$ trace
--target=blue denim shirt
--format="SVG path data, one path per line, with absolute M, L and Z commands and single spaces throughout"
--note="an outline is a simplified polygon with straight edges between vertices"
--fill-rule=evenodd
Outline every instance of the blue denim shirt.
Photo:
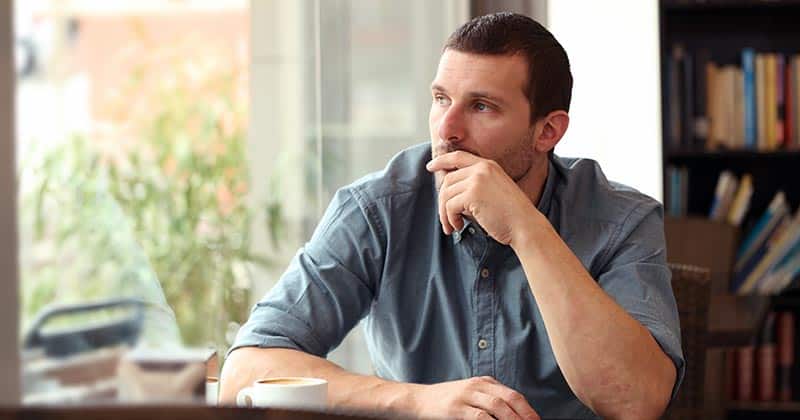
M 437 210 L 437 193 L 432 175 L 424 168 L 431 157 L 430 145 L 417 145 L 396 155 L 383 171 L 369 175 L 337 192 L 309 242 L 300 249 L 275 287 L 253 309 L 248 322 L 240 329 L 233 348 L 245 346 L 293 348 L 324 357 L 364 318 L 368 347 L 377 376 L 398 381 L 428 384 L 487 375 L 522 393 L 542 417 L 594 418 L 594 414 L 573 394 L 556 362 L 538 306 L 520 262 L 512 249 L 493 240 L 475 223 L 448 237 L 442 232 Z M 665 257 L 665 244 L 661 204 L 633 189 L 608 181 L 595 161 L 551 156 L 547 180 L 538 207 L 605 292 L 651 332 L 656 341 L 676 365 L 678 376 L 673 395 L 684 374 L 678 316 Z

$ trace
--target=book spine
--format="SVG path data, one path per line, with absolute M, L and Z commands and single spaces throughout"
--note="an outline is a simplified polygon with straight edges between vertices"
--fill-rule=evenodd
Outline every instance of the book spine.
M 796 149 L 800 149 L 800 55 L 795 55 L 792 60 L 791 76 L 793 80 L 792 87 L 793 92 L 792 93 L 794 107 L 793 118 L 794 135 L 793 148 Z
M 739 401 L 752 401 L 754 396 L 754 372 L 755 368 L 754 357 L 755 349 L 752 345 L 737 348 L 735 352 L 735 380 L 736 386 L 735 399 Z
M 709 117 L 707 103 L 707 76 L 706 68 L 710 58 L 709 50 L 701 49 L 695 55 L 693 70 L 694 70 L 694 90 L 693 94 L 694 102 L 694 139 L 695 143 L 693 146 L 699 148 L 704 148 L 707 142 L 709 127 Z
M 668 64 L 669 82 L 669 95 L 668 99 L 669 113 L 669 125 L 668 130 L 670 147 L 674 150 L 679 150 L 681 143 L 682 126 L 681 119 L 683 114 L 681 109 L 682 102 L 681 97 L 683 76 L 682 78 L 682 63 L 683 49 L 678 43 L 673 47 Z
M 783 147 L 784 143 L 785 105 L 784 91 L 785 69 L 785 57 L 781 54 L 777 54 L 775 58 L 775 84 L 776 106 L 775 142 L 772 149 Z
M 745 127 L 745 148 L 755 150 L 757 145 L 757 113 L 756 108 L 757 104 L 756 100 L 755 63 L 755 51 L 752 49 L 745 49 L 742 53 L 742 64 L 744 75 L 744 87 Z
M 778 349 L 777 362 L 778 366 L 777 373 L 777 396 L 779 401 L 792 401 L 792 386 L 791 373 L 794 363 L 795 320 L 793 313 L 786 311 L 779 314 L 777 325 L 777 351 Z
M 683 66 L 682 73 L 683 78 L 682 89 L 682 107 L 681 122 L 682 126 L 681 137 L 681 147 L 688 150 L 694 146 L 695 128 L 694 95 L 695 97 L 694 80 L 694 74 L 693 57 L 690 52 L 684 50 L 682 66 Z
M 776 141 L 775 130 L 777 123 L 777 117 L 776 113 L 777 107 L 775 81 L 775 74 L 776 62 L 774 54 L 767 54 L 765 64 L 765 100 L 764 104 L 765 110 L 765 125 L 766 133 L 764 150 L 769 151 L 773 150 Z
M 785 108 L 784 141 L 784 146 L 787 150 L 791 148 L 794 140 L 795 123 L 794 112 L 795 105 L 793 80 L 792 73 L 791 56 L 788 55 L 784 73 L 784 90 Z
M 766 70 L 766 58 L 764 54 L 757 54 L 756 59 L 756 70 L 755 74 L 756 80 L 756 102 L 757 134 L 756 149 L 761 151 L 766 149 L 766 139 L 767 135 L 766 122 L 765 90 Z
M 775 376 L 777 363 L 776 356 L 776 348 L 774 336 L 775 322 L 776 313 L 770 312 L 767 317 L 763 326 L 756 354 L 756 365 L 757 389 L 756 396 L 759 401 L 774 401 L 776 396 L 776 380 Z

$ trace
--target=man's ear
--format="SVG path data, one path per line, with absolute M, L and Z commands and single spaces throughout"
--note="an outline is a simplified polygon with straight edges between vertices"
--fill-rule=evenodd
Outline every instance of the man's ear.
M 560 110 L 556 110 L 548 114 L 537 122 L 535 147 L 537 152 L 546 153 L 553 149 L 561 139 L 567 130 L 569 123 L 569 117 L 566 111 Z

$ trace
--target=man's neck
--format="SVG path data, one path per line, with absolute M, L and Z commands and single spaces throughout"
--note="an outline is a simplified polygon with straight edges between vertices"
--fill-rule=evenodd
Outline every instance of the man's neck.
M 530 199 L 532 203 L 538 207 L 543 193 L 549 171 L 549 159 L 547 154 L 544 154 L 533 163 L 531 169 L 516 183 Z

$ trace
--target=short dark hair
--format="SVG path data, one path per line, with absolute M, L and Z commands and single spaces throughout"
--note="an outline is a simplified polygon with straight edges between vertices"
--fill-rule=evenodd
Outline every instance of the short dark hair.
M 573 81 L 568 58 L 564 49 L 551 33 L 539 23 L 529 17 L 519 14 L 507 12 L 502 12 L 476 17 L 465 23 L 450 35 L 443 48 L 443 52 L 449 49 L 467 53 L 491 55 L 507 55 L 522 54 L 528 63 L 528 78 L 525 92 L 531 106 L 531 124 L 555 110 L 569 111 Z

